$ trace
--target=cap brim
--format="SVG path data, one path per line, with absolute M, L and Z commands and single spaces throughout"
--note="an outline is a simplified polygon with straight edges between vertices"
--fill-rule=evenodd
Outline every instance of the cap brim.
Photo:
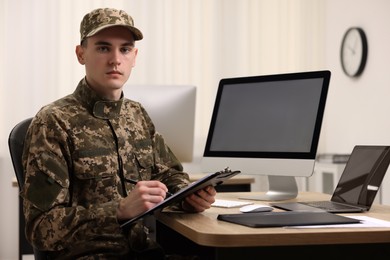
M 102 26 L 95 29 L 90 32 L 86 35 L 84 39 L 88 37 L 90 37 L 96 34 L 104 29 L 116 26 L 121 26 L 126 28 L 130 30 L 133 35 L 135 41 L 144 39 L 143 38 L 143 35 L 141 31 L 135 27 L 127 25 L 117 24 L 108 24 L 103 26 Z

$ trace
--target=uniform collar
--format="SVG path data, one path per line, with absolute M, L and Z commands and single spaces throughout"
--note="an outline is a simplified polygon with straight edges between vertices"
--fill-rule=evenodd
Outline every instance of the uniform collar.
M 121 107 L 123 103 L 124 98 L 122 92 L 121 97 L 118 101 L 107 100 L 102 98 L 93 90 L 89 87 L 84 77 L 79 83 L 74 93 L 76 97 L 95 117 L 103 119 L 112 119 L 116 118 L 120 115 Z

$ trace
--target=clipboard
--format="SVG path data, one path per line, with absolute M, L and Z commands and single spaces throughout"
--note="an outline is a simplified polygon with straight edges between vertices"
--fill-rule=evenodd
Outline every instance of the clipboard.
M 233 171 L 228 168 L 224 168 L 226 169 L 213 173 L 209 174 L 185 187 L 163 201 L 156 205 L 152 208 L 131 219 L 128 220 L 120 225 L 121 228 L 124 228 L 134 222 L 146 216 L 154 213 L 161 210 L 166 207 L 182 200 L 186 197 L 208 186 L 216 186 L 221 184 L 225 181 L 242 172 L 237 170 Z

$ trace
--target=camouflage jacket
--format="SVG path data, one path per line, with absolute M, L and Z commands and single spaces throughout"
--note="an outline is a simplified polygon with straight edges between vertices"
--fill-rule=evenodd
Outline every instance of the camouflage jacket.
M 25 173 L 25 185 L 21 194 L 24 200 L 24 212 L 26 220 L 26 236 L 30 243 L 41 250 L 54 251 L 53 255 L 74 257 L 80 255 L 98 252 L 112 252 L 125 253 L 132 249 L 132 245 L 139 243 L 144 234 L 137 234 L 144 231 L 142 227 L 133 227 L 129 235 L 123 232 L 115 216 L 119 200 L 124 196 L 124 187 L 128 193 L 134 186 L 121 180 L 121 175 L 125 178 L 137 180 L 159 180 L 166 184 L 170 191 L 174 192 L 188 185 L 189 181 L 188 175 L 182 171 L 182 166 L 166 144 L 160 134 L 156 132 L 153 123 L 140 103 L 122 97 L 119 101 L 102 100 L 87 84 L 84 78 L 73 93 L 42 108 L 34 118 L 27 133 L 23 157 Z

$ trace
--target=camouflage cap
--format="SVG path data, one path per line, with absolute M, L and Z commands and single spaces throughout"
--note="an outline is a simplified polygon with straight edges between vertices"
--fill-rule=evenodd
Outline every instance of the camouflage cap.
M 111 8 L 98 8 L 85 15 L 80 25 L 81 42 L 86 38 L 94 35 L 103 29 L 114 26 L 123 26 L 129 29 L 132 33 L 134 37 L 134 40 L 142 40 L 143 36 L 142 32 L 134 26 L 134 22 L 131 16 L 124 11 Z

